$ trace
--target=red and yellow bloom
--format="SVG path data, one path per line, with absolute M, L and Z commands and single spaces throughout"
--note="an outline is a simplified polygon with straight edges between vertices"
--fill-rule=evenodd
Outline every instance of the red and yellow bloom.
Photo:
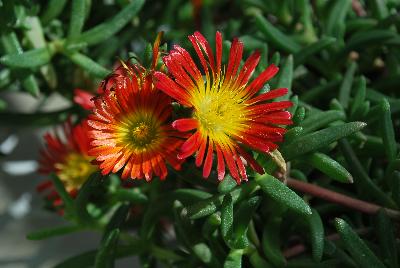
M 63 126 L 63 137 L 57 134 L 52 134 L 48 133 L 44 136 L 46 148 L 42 149 L 39 161 L 39 173 L 46 174 L 55 173 L 63 183 L 67 191 L 73 196 L 74 196 L 91 174 L 97 170 L 96 166 L 91 164 L 91 162 L 94 158 L 88 155 L 90 145 L 90 141 L 88 135 L 88 129 L 87 120 L 75 126 L 74 127 L 69 119 Z M 55 206 L 61 205 L 61 199 L 55 191 L 51 181 L 45 181 L 36 188 L 41 192 L 46 190 L 50 191 L 47 198 L 52 200 Z
M 179 169 L 182 161 L 177 158 L 178 149 L 183 142 L 181 138 L 183 134 L 175 130 L 168 121 L 171 117 L 172 107 L 170 97 L 155 88 L 153 82 L 153 72 L 158 54 L 159 36 L 154 46 L 152 67 L 149 71 L 137 64 L 124 63 L 107 79 L 103 81 L 104 93 L 94 101 L 94 114 L 89 116 L 89 124 L 93 129 L 91 133 L 93 147 L 90 151 L 91 155 L 95 156 L 100 165 L 103 174 L 115 173 L 122 169 L 122 178 L 142 179 L 151 180 L 153 174 L 163 179 L 167 176 L 167 161 L 174 169 Z
M 228 65 L 222 66 L 222 38 L 220 32 L 216 33 L 216 47 L 215 56 L 208 42 L 198 31 L 188 38 L 193 46 L 199 59 L 203 72 L 201 72 L 188 52 L 177 44 L 163 60 L 172 78 L 161 72 L 156 72 L 155 76 L 157 80 L 156 86 L 184 106 L 193 108 L 192 117 L 176 120 L 172 125 L 178 130 L 184 132 L 196 130 L 182 146 L 178 158 L 184 159 L 196 153 L 196 166 L 204 165 L 203 176 L 208 177 L 211 171 L 214 152 L 216 152 L 218 177 L 221 181 L 225 176 L 225 163 L 231 174 L 239 184 L 241 180 L 248 180 L 245 167 L 246 162 L 259 173 L 263 173 L 263 169 L 244 148 L 246 147 L 265 153 L 272 151 L 278 147 L 276 143 L 282 141 L 285 129 L 279 126 L 291 123 L 291 114 L 284 110 L 292 105 L 290 101 L 270 102 L 270 100 L 286 94 L 288 89 L 283 88 L 256 95 L 266 82 L 274 76 L 279 70 L 275 65 L 271 65 L 256 78 L 249 82 L 252 75 L 260 59 L 260 52 L 254 52 L 240 68 L 243 51 L 243 44 L 237 39 L 233 40 L 230 51 Z

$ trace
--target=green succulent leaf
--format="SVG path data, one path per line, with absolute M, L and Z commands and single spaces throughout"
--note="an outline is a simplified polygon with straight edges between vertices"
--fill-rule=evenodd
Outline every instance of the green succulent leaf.
M 41 240 L 53 237 L 58 236 L 69 234 L 83 229 L 83 227 L 79 225 L 66 225 L 68 226 L 63 226 L 45 229 L 38 231 L 33 232 L 27 235 L 27 239 L 32 240 Z
M 385 266 L 371 250 L 364 242 L 352 229 L 347 222 L 339 218 L 335 218 L 335 226 L 340 235 L 341 240 L 343 243 L 346 249 L 351 255 L 358 264 L 362 267 L 384 268 Z
M 87 31 L 82 33 L 78 38 L 74 39 L 73 43 L 81 43 L 85 44 L 89 46 L 92 45 L 97 44 L 106 40 L 124 27 L 141 9 L 145 2 L 145 0 L 134 0 L 125 7 L 116 15 L 111 19 L 103 23 L 98 25 L 91 29 Z
M 275 201 L 284 205 L 295 212 L 301 215 L 307 216 L 312 214 L 311 210 L 308 204 L 306 204 L 302 198 L 298 196 L 295 192 L 290 189 L 280 181 L 274 177 L 268 174 L 257 176 L 256 180 L 259 185 L 263 191 Z
M 278 48 L 290 53 L 295 53 L 301 50 L 301 46 L 274 26 L 265 18 L 260 14 L 256 13 L 254 16 L 255 21 L 256 25 L 261 32 L 263 33 L 265 38 L 277 48 Z
M 103 242 L 99 250 L 96 255 L 95 259 L 95 263 L 94 267 L 97 268 L 102 268 L 113 267 L 114 260 L 115 256 L 116 246 L 117 244 L 120 231 L 119 229 L 113 229 L 107 236 L 103 241 Z
M 310 230 L 311 241 L 312 247 L 312 254 L 314 261 L 319 262 L 323 259 L 322 258 L 324 250 L 324 228 L 323 223 L 319 214 L 315 209 L 312 209 L 312 213 L 308 218 L 307 217 Z
M 350 122 L 352 123 L 347 123 L 336 126 L 329 127 L 306 135 L 303 135 L 297 138 L 292 140 L 289 144 L 284 144 L 281 148 L 281 152 L 284 157 L 287 161 L 293 159 L 302 155 L 316 150 L 326 146 L 330 144 L 335 141 L 345 137 L 360 130 L 366 126 L 366 124 L 362 122 Z
M 239 250 L 231 250 L 226 259 L 225 260 L 223 267 L 226 268 L 241 268 L 242 266 L 242 260 L 243 250 L 237 249 Z
M 353 183 L 353 178 L 351 174 L 339 163 L 327 155 L 326 154 L 318 153 L 311 153 L 313 154 L 305 156 L 305 161 L 314 167 L 330 177 L 331 179 L 344 183 Z

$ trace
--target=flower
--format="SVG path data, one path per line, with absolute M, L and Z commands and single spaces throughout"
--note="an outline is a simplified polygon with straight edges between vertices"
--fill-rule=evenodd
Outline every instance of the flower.
M 46 148 L 41 151 L 41 156 L 39 162 L 39 173 L 46 174 L 55 173 L 63 183 L 67 191 L 72 192 L 79 189 L 92 173 L 98 169 L 91 162 L 94 158 L 88 155 L 90 145 L 90 141 L 88 137 L 88 131 L 89 129 L 86 120 L 73 127 L 70 119 L 63 125 L 63 133 L 64 139 L 58 135 L 49 133 L 45 134 L 44 138 L 46 142 Z
M 46 174 L 54 173 L 61 181 L 69 194 L 73 197 L 75 197 L 80 188 L 93 172 L 97 171 L 97 167 L 90 162 L 95 158 L 88 155 L 90 143 L 88 136 L 88 127 L 86 120 L 73 127 L 70 119 L 63 125 L 63 138 L 56 134 L 47 133 L 44 137 L 46 148 L 42 149 L 40 153 L 39 166 L 39 173 Z M 46 198 L 50 203 L 51 207 L 60 209 L 57 211 L 63 215 L 63 203 L 54 186 L 52 180 L 45 180 L 37 186 L 37 192 L 46 192 Z
M 110 77 L 103 81 L 104 93 L 94 101 L 93 115 L 89 115 L 89 124 L 93 129 L 90 134 L 93 139 L 90 153 L 99 163 L 103 174 L 115 173 L 122 169 L 122 178 L 142 179 L 151 180 L 154 174 L 164 180 L 167 175 L 166 161 L 175 169 L 179 169 L 182 161 L 177 158 L 178 149 L 183 142 L 184 135 L 175 130 L 168 121 L 172 113 L 171 99 L 165 94 L 154 87 L 153 80 L 153 71 L 156 67 L 160 37 L 160 33 L 153 48 L 153 60 L 150 70 L 146 70 L 143 66 L 123 61 Z
M 248 148 L 265 153 L 271 152 L 278 147 L 276 143 L 282 141 L 285 130 L 280 125 L 291 124 L 291 114 L 284 110 L 293 104 L 289 101 L 269 102 L 275 98 L 287 94 L 288 89 L 282 88 L 256 95 L 266 82 L 278 72 L 278 67 L 272 64 L 267 68 L 256 78 L 250 82 L 249 81 L 260 59 L 260 53 L 256 51 L 248 58 L 240 70 L 240 65 L 243 52 L 243 45 L 238 39 L 234 39 L 231 45 L 228 64 L 222 66 L 222 38 L 220 33 L 216 32 L 216 58 L 208 42 L 198 31 L 188 37 L 193 46 L 199 59 L 203 74 L 198 68 L 188 52 L 177 44 L 163 60 L 168 69 L 171 77 L 161 72 L 155 73 L 157 87 L 183 105 L 192 108 L 193 112 L 191 117 L 176 120 L 172 125 L 178 130 L 184 132 L 195 130 L 182 146 L 178 158 L 183 159 L 196 153 L 196 165 L 200 167 L 203 163 L 203 177 L 207 178 L 211 171 L 213 163 L 213 155 L 216 151 L 218 179 L 222 180 L 225 175 L 225 165 L 227 165 L 229 172 L 238 183 L 242 180 L 247 180 L 245 164 L 248 164 L 259 173 L 263 173 L 263 169 L 244 148 Z

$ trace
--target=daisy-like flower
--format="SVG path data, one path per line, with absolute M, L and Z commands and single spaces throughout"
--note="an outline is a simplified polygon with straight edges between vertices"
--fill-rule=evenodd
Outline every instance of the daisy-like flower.
M 122 178 L 142 179 L 151 180 L 154 174 L 164 180 L 167 175 L 166 161 L 175 169 L 179 169 L 182 162 L 177 157 L 178 149 L 183 142 L 184 135 L 175 130 L 169 122 L 172 112 L 171 98 L 155 88 L 153 82 L 153 73 L 157 63 L 158 51 L 161 35 L 159 35 L 153 47 L 153 62 L 149 71 L 139 64 L 122 63 L 109 78 L 102 82 L 104 93 L 94 101 L 93 115 L 89 115 L 89 124 L 93 129 L 91 133 L 93 147 L 90 152 L 100 164 L 100 168 L 103 174 L 115 173 L 122 169 Z
M 251 77 L 260 59 L 260 53 L 256 51 L 250 56 L 240 68 L 243 51 L 243 45 L 238 39 L 234 39 L 231 45 L 228 64 L 222 66 L 222 38 L 220 33 L 216 32 L 216 48 L 215 55 L 206 39 L 198 31 L 188 37 L 193 46 L 199 59 L 202 71 L 200 71 L 195 62 L 186 50 L 177 45 L 163 59 L 171 77 L 161 72 L 154 73 L 157 80 L 156 86 L 181 104 L 193 109 L 192 117 L 175 120 L 173 126 L 178 130 L 184 132 L 195 130 L 182 146 L 178 158 L 183 159 L 196 153 L 196 166 L 204 165 L 203 176 L 207 179 L 212 168 L 214 151 L 216 152 L 218 179 L 223 180 L 225 173 L 225 165 L 227 165 L 229 172 L 238 183 L 242 180 L 247 180 L 245 165 L 249 165 L 259 173 L 263 173 L 263 169 L 246 150 L 247 148 L 266 153 L 273 151 L 278 147 L 276 143 L 282 141 L 285 130 L 280 125 L 291 124 L 291 114 L 286 109 L 293 104 L 289 101 L 269 102 L 275 98 L 287 94 L 287 89 L 283 88 L 272 90 L 266 93 L 256 95 L 266 82 L 274 76 L 279 70 L 275 65 L 271 65 L 256 78 L 250 82 Z
M 88 155 L 90 145 L 90 141 L 88 135 L 89 128 L 86 120 L 75 126 L 74 127 L 69 119 L 63 126 L 63 135 L 47 133 L 44 137 L 46 147 L 41 150 L 39 162 L 39 173 L 46 174 L 54 173 L 60 179 L 71 196 L 75 196 L 78 191 L 91 174 L 97 170 L 97 167 L 90 162 L 95 158 Z M 36 187 L 39 192 L 47 191 L 51 191 L 47 196 L 48 199 L 53 201 L 55 206 L 61 205 L 61 200 L 54 188 L 51 181 L 45 181 Z

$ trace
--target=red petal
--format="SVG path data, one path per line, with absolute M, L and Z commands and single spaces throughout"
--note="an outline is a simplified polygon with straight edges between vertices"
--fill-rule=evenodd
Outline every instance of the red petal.
M 203 177 L 207 179 L 210 174 L 211 170 L 213 161 L 213 144 L 212 140 L 209 140 L 208 148 L 206 158 L 204 164 L 203 173 Z
M 223 157 L 223 155 L 221 151 L 221 149 L 217 144 L 216 148 L 217 156 L 217 162 L 218 180 L 220 181 L 224 179 L 225 175 L 225 163 Z
M 173 127 L 179 131 L 183 132 L 192 130 L 197 128 L 198 126 L 198 122 L 196 119 L 188 118 L 184 118 L 186 119 L 181 119 L 175 120 L 172 124 Z
M 293 105 L 291 101 L 282 101 L 278 102 L 275 102 L 257 105 L 253 106 L 247 109 L 251 112 L 249 114 L 256 114 L 266 113 L 279 110 L 286 109 L 292 106 Z
M 157 79 L 156 86 L 156 87 L 164 92 L 171 97 L 175 99 L 182 104 L 190 107 L 190 98 L 186 91 L 179 86 L 173 81 L 163 73 L 159 72 L 155 72 L 153 76 Z
M 286 88 L 278 88 L 280 89 L 275 89 L 265 93 L 258 95 L 258 96 L 247 101 L 246 103 L 250 105 L 260 102 L 266 101 L 272 99 L 282 96 L 286 95 L 288 93 L 288 89 Z
M 191 136 L 181 147 L 181 151 L 178 155 L 178 159 L 182 159 L 186 158 L 190 156 L 199 148 L 200 138 L 200 134 L 201 133 L 197 132 Z
M 242 68 L 235 84 L 235 87 L 240 87 L 247 84 L 256 67 L 257 66 L 260 59 L 260 53 L 257 51 L 256 51 L 247 59 Z
M 236 38 L 232 41 L 231 49 L 230 47 L 230 52 L 227 69 L 226 72 L 225 79 L 223 87 L 227 86 L 233 82 L 234 82 L 238 69 L 240 65 L 240 62 L 242 58 L 243 48 L 243 43 Z
M 205 52 L 208 58 L 208 62 L 214 74 L 216 72 L 215 68 L 214 57 L 212 50 L 208 42 L 205 38 L 200 32 L 196 31 L 194 34 L 194 36 L 199 44 L 200 44 L 202 48 Z
M 274 111 L 276 112 L 269 113 L 265 115 L 261 115 L 261 116 L 250 119 L 254 122 L 268 124 L 278 124 L 289 125 L 293 123 L 291 119 L 291 113 L 287 111 Z
M 276 74 L 279 70 L 280 69 L 273 64 L 271 64 L 271 65 L 267 67 L 267 69 L 262 72 L 257 78 L 253 80 L 249 86 L 247 88 L 248 94 L 250 97 L 254 95 L 256 93 L 263 87 L 266 82 L 276 75 Z
M 228 168 L 232 177 L 236 180 L 239 185 L 240 183 L 240 177 L 237 168 L 236 164 L 232 155 L 231 149 L 226 145 L 222 145 L 222 152 L 226 161 Z
M 203 161 L 207 144 L 207 138 L 203 138 L 201 141 L 201 144 L 199 149 L 197 153 L 195 163 L 197 167 L 201 166 L 201 165 Z
M 216 70 L 218 74 L 221 72 L 221 68 L 222 54 L 222 36 L 220 32 L 218 30 L 216 33 L 216 62 L 217 68 Z
M 73 99 L 75 103 L 79 105 L 83 108 L 87 110 L 92 110 L 90 109 L 94 108 L 94 103 L 92 100 L 95 96 L 92 94 L 86 91 L 79 89 L 75 89 L 74 92 L 74 97 Z
M 243 149 L 239 146 L 236 147 L 238 148 L 236 148 L 241 156 L 246 160 L 252 169 L 253 169 L 260 174 L 264 174 L 264 170 L 256 161 L 251 154 L 248 153 Z

